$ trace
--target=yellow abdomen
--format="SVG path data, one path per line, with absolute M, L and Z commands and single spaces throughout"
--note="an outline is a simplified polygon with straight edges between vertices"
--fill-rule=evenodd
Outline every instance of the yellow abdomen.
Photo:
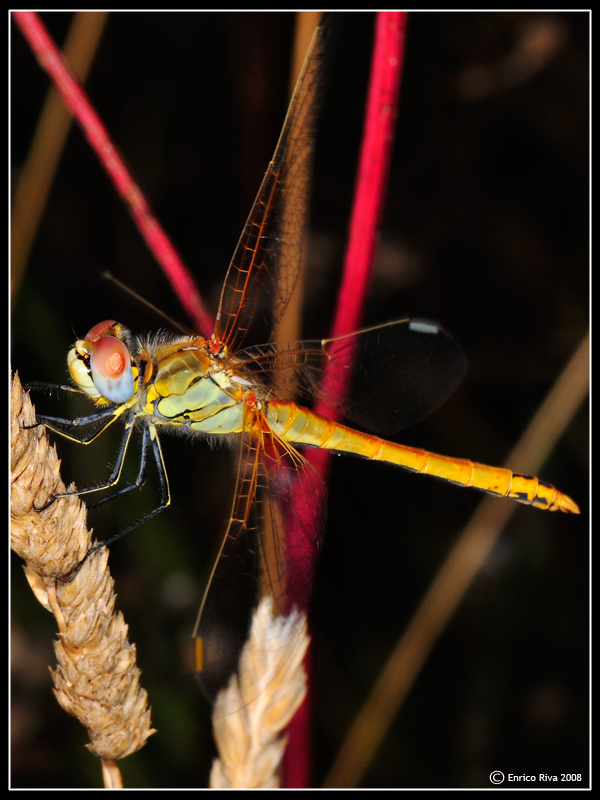
M 449 457 L 391 442 L 357 431 L 316 414 L 291 402 L 273 401 L 268 404 L 267 421 L 276 434 L 290 442 L 359 455 L 371 460 L 387 462 L 420 474 L 432 475 L 462 486 L 475 488 L 502 497 L 506 497 L 546 510 L 579 513 L 579 508 L 571 498 L 558 491 L 555 487 L 532 476 L 521 475 L 504 468 L 488 466 L 463 459 Z

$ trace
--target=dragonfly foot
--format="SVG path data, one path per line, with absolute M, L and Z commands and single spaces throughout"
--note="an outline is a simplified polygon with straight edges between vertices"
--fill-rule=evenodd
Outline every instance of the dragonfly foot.
M 38 513 L 43 511 L 50 507 L 55 501 L 57 499 L 58 495 L 53 495 L 45 504 L 40 507 L 37 507 L 34 502 L 33 507 L 34 511 L 38 512 Z
M 86 555 L 72 571 L 67 577 L 57 577 L 55 581 L 65 584 L 69 583 L 76 577 L 83 565 L 87 557 L 87 553 Z
M 70 583 L 77 575 L 85 562 L 90 555 L 104 547 L 106 543 L 103 543 L 89 549 L 86 554 L 76 567 L 69 573 L 67 577 L 60 578 L 58 576 L 55 581 L 65 584 Z

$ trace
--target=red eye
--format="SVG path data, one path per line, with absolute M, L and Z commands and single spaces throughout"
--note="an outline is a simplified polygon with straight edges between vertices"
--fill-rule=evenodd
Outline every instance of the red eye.
M 103 336 L 116 322 L 115 320 L 106 320 L 93 326 L 84 338 L 87 341 L 95 342 Z
M 115 403 L 125 403 L 134 395 L 135 386 L 130 353 L 124 342 L 113 336 L 105 335 L 97 339 L 93 345 L 90 357 L 90 370 L 92 379 L 96 388 L 104 398 Z M 89 333 L 93 333 L 102 326 L 97 326 Z
M 93 372 L 98 373 L 104 377 L 110 379 L 114 379 L 120 377 L 130 362 L 130 358 L 128 350 L 124 342 L 112 336 L 103 336 L 97 340 L 93 348 L 90 359 L 90 366 Z

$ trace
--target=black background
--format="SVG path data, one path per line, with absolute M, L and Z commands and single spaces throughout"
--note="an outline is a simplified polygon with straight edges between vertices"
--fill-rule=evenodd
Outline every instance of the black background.
M 588 17 L 585 13 L 411 13 L 396 142 L 374 282 L 363 316 L 368 324 L 411 315 L 439 319 L 464 347 L 471 367 L 462 387 L 432 418 L 401 434 L 404 443 L 500 465 L 585 333 L 588 315 Z M 363 782 L 372 787 L 487 787 L 489 772 L 588 773 L 588 568 L 587 564 L 588 420 L 582 409 L 540 473 L 576 499 L 584 513 L 577 519 L 521 507 L 429 659 Z M 89 95 L 213 310 L 232 251 L 284 120 L 293 14 L 114 13 L 110 17 L 88 84 Z M 480 499 L 477 494 L 374 464 L 338 458 L 330 481 L 328 524 L 314 598 L 314 784 L 319 786 L 380 669 L 427 587 Z M 110 554 L 119 607 L 126 615 L 158 731 L 140 753 L 120 762 L 126 787 L 205 787 L 212 757 L 209 707 L 181 667 L 180 648 L 193 626 L 202 570 L 229 508 L 232 486 L 230 453 L 174 438 L 164 443 L 174 505 L 158 519 L 116 544 Z M 116 318 L 138 331 L 162 325 L 96 276 L 104 266 L 177 319 L 187 320 L 78 128 L 72 129 L 26 273 L 12 304 L 12 362 L 24 380 L 64 381 L 66 352 L 73 339 L 104 318 Z M 318 142 L 303 336 L 325 336 L 329 329 L 348 221 L 372 38 L 373 15 L 349 14 L 342 29 Z M 100 765 L 85 749 L 86 731 L 57 706 L 50 689 L 54 620 L 35 602 L 14 558 L 13 581 L 13 787 L 100 787 Z M 17 180 L 48 83 L 16 27 L 12 26 L 12 175 Z M 498 70 L 516 50 L 528 24 L 552 23 L 562 44 L 539 70 L 507 86 L 497 85 Z M 90 484 L 107 474 L 116 442 L 107 434 L 90 449 L 58 444 L 66 481 Z M 90 522 L 103 539 L 153 502 L 151 487 L 141 497 L 96 511 Z M 482 98 L 468 98 L 462 80 L 478 68 L 493 80 Z M 65 12 L 41 15 L 60 45 L 72 17 Z

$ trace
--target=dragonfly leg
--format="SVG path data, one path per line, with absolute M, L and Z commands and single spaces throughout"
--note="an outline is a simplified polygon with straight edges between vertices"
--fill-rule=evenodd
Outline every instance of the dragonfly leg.
M 57 434 L 72 441 L 82 444 L 88 444 L 95 440 L 100 434 L 122 414 L 122 409 L 117 409 L 110 407 L 89 416 L 69 419 L 39 415 L 38 414 L 36 424 L 23 426 L 26 430 L 35 428 L 42 425 Z M 70 435 L 67 431 L 73 429 L 89 426 L 97 422 L 103 422 L 88 433 L 81 436 Z
M 120 478 L 125 457 L 129 444 L 133 428 L 132 426 L 127 426 L 120 444 L 114 469 L 106 482 L 96 486 L 65 492 L 55 494 L 43 506 L 38 508 L 34 504 L 34 509 L 39 512 L 43 511 L 51 505 L 59 498 L 73 496 L 78 496 L 110 488 L 118 483 Z M 139 484 L 140 475 L 138 475 L 138 480 L 133 484 L 88 507 L 93 508 L 130 490 L 143 485 L 143 481 Z M 142 451 L 142 462 L 145 476 L 145 467 L 147 460 Z M 104 425 L 102 431 L 108 426 Z
M 146 428 L 142 440 L 142 447 L 138 472 L 136 479 L 133 483 L 91 504 L 87 504 L 89 509 L 95 508 L 118 497 L 120 497 L 134 490 L 142 488 L 146 481 L 148 465 L 148 453 L 152 444 Z M 132 429 L 130 427 L 127 432 L 128 433 L 127 440 L 123 439 L 120 446 L 116 464 L 112 474 L 106 484 L 85 491 L 93 491 L 96 489 L 102 489 L 109 488 L 115 485 L 119 480 L 124 459 Z
M 75 393 L 82 394 L 82 390 L 70 384 L 59 384 L 40 382 L 32 382 L 30 381 L 23 384 L 23 389 L 28 392 L 33 391 L 44 390 L 50 393 L 54 390 L 60 390 Z
M 146 476 L 148 463 L 148 451 L 152 449 L 158 473 L 161 497 L 159 506 L 107 540 L 89 549 L 82 560 L 67 578 L 56 578 L 60 583 L 67 583 L 73 580 L 81 568 L 86 559 L 93 553 L 112 543 L 152 518 L 166 508 L 170 503 L 170 491 L 163 457 L 158 436 L 155 434 L 153 438 L 149 427 L 145 427 L 143 432 L 142 453 L 138 475 L 135 483 L 112 495 L 107 500 L 121 495 L 135 488 L 139 488 L 144 484 Z
M 132 486 L 142 486 L 145 481 L 145 474 L 147 470 L 147 453 L 151 446 L 154 457 L 160 486 L 160 501 L 159 505 L 119 533 L 104 542 L 102 546 L 113 542 L 154 517 L 170 505 L 171 499 L 169 484 L 159 439 L 156 433 L 152 436 L 151 429 L 148 427 L 144 429 L 142 448 L 142 459 L 138 477 Z M 130 486 L 125 488 L 129 490 Z

